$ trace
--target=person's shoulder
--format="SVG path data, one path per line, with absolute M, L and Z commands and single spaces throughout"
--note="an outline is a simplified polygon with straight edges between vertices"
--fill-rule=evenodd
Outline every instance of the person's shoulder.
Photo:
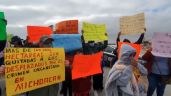
M 113 66 L 113 67 L 118 70 L 123 70 L 127 67 L 123 64 L 118 64 L 118 63 Z

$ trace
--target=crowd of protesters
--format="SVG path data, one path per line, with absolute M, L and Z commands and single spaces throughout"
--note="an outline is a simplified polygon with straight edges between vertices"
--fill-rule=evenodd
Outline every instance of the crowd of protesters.
M 59 93 L 64 96 L 90 96 L 90 92 L 91 88 L 92 87 L 94 91 L 101 91 L 105 90 L 106 96 L 152 96 L 155 90 L 156 90 L 157 96 L 163 96 L 166 86 L 166 85 L 170 83 L 169 79 L 171 74 L 171 58 L 167 57 L 163 57 L 155 56 L 150 52 L 154 49 L 151 47 L 142 57 L 142 59 L 147 63 L 143 63 L 138 60 L 135 59 L 136 52 L 135 48 L 131 47 L 130 45 L 124 44 L 121 47 L 120 53 L 120 57 L 113 58 L 113 65 L 108 74 L 107 79 L 105 84 L 103 84 L 103 80 L 104 76 L 103 71 L 103 67 L 101 63 L 101 65 L 102 73 L 74 80 L 72 80 L 72 75 L 71 75 L 73 59 L 76 54 L 84 54 L 88 55 L 97 53 L 98 52 L 102 51 L 106 48 L 108 44 L 108 40 L 101 42 L 89 41 L 87 44 L 84 40 L 84 39 L 83 35 L 81 40 L 83 48 L 81 49 L 70 52 L 65 53 L 66 57 L 65 64 L 65 81 L 62 82 L 61 91 L 59 85 L 61 84 L 55 84 L 41 88 L 21 94 L 18 95 L 21 96 L 57 96 Z M 19 36 L 13 36 L 11 40 L 11 42 L 5 42 L 5 48 L 13 47 L 18 48 L 53 48 L 52 42 L 54 41 L 51 37 L 44 35 L 40 38 L 40 39 L 38 43 L 31 43 L 27 41 L 29 41 L 29 37 L 28 36 L 26 40 L 22 40 Z M 4 53 L 5 52 L 1 51 L 0 56 L 0 74 L 2 77 L 5 73 L 4 57 Z M 120 35 L 121 33 L 119 32 L 117 40 L 117 47 L 113 52 L 117 56 L 118 52 L 117 48 L 118 48 L 118 43 L 120 40 Z M 144 33 L 143 33 L 135 44 L 141 44 L 144 37 Z M 132 43 L 128 39 L 124 39 L 123 43 L 124 42 Z M 101 59 L 102 63 L 103 59 Z M 0 92 L 1 94 L 1 89 Z
M 92 84 L 95 91 L 96 90 L 103 90 L 103 73 L 87 77 L 74 80 L 72 80 L 71 69 L 72 71 L 72 65 L 74 57 L 74 55 L 79 54 L 93 54 L 104 50 L 107 46 L 107 41 L 96 43 L 92 41 L 88 42 L 89 43 L 82 42 L 83 46 L 83 49 L 81 49 L 66 53 L 65 68 L 65 81 L 62 82 L 61 90 L 59 90 L 59 84 L 56 84 L 41 88 L 31 91 L 21 94 L 19 95 L 22 96 L 57 96 L 58 92 L 62 95 L 64 96 L 68 96 L 66 95 L 69 94 L 69 96 L 89 96 L 89 94 Z M 13 36 L 11 40 L 11 42 L 8 42 L 6 48 L 12 47 L 19 48 L 53 48 L 52 43 L 54 41 L 51 37 L 44 35 L 40 38 L 40 39 L 38 43 L 32 43 L 28 42 L 29 38 L 28 36 L 26 40 L 22 40 L 19 36 Z M 2 53 L 2 57 L 0 58 L 3 58 L 2 63 L 1 61 L 0 74 L 1 76 L 5 74 L 4 58 L 3 56 L 4 54 L 3 50 Z M 92 82 L 91 83 L 91 78 L 94 81 Z M 82 37 L 82 41 L 84 41 L 83 39 Z

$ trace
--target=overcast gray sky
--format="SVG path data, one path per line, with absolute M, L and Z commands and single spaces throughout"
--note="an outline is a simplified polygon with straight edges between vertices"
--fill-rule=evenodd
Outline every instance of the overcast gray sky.
M 19 35 L 20 37 L 25 38 L 27 34 L 26 30 L 26 26 L 29 25 L 35 25 L 44 26 L 53 25 L 60 21 L 64 20 L 73 19 L 78 19 L 80 22 L 80 27 L 82 21 L 87 21 L 93 23 L 105 23 L 107 26 L 107 30 L 110 35 L 112 41 L 113 40 L 119 30 L 119 18 L 122 16 L 129 15 L 133 15 L 141 12 L 145 12 L 147 34 L 146 34 L 148 38 L 152 32 L 171 32 L 171 0 L 0 0 L 0 11 L 4 11 L 5 13 L 6 18 L 8 21 L 7 32 L 15 35 Z

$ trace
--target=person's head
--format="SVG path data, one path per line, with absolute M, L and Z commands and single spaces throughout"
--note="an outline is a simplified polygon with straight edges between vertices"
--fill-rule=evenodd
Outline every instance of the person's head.
M 39 48 L 39 47 L 38 43 L 33 42 L 31 46 L 33 48 Z
M 53 47 L 52 43 L 53 41 L 54 40 L 50 37 L 46 35 L 45 35 L 41 37 L 39 41 L 39 47 L 45 48 L 49 48 Z
M 82 31 L 81 29 L 82 35 L 84 33 L 83 29 Z
M 130 40 L 126 39 L 124 39 L 123 42 L 131 43 Z
M 20 37 L 16 36 L 13 36 L 11 40 L 11 45 L 13 45 L 13 47 L 23 47 L 22 41 Z
M 74 57 L 75 54 L 79 54 L 83 53 L 83 49 L 81 49 L 83 48 L 72 51 L 65 53 L 68 55 L 73 55 Z
M 95 42 L 93 41 L 88 41 L 88 43 L 92 48 L 95 44 Z
M 132 58 L 133 60 L 136 54 L 136 49 L 129 45 L 125 44 L 124 43 L 121 47 L 120 54 L 120 58 L 119 59 L 120 63 L 127 65 L 130 65 L 132 60 Z
M 102 42 L 98 42 L 98 45 L 103 45 L 103 43 Z

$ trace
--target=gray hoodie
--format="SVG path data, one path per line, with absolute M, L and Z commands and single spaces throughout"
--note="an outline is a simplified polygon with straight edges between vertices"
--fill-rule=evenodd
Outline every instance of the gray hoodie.
M 136 50 L 132 47 L 128 45 L 124 44 L 123 44 L 121 48 L 121 51 L 119 60 L 114 65 L 110 71 L 108 75 L 107 80 L 105 86 L 106 96 L 142 96 L 139 94 L 139 90 L 138 85 L 134 76 L 132 72 L 132 69 L 130 63 L 131 65 L 131 60 L 130 55 L 136 52 Z M 141 73 L 145 75 L 146 73 L 147 75 L 147 71 L 142 65 L 138 64 L 138 67 Z

